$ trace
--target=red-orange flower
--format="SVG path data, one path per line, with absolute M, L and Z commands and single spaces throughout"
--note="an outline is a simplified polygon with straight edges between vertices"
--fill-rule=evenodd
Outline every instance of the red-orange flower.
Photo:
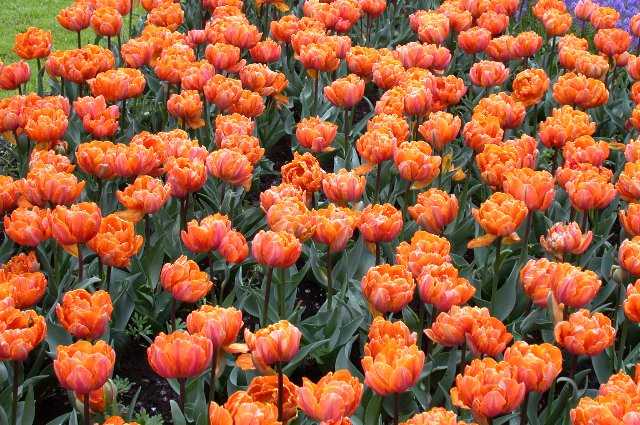
M 552 203 L 555 195 L 554 188 L 554 178 L 548 171 L 535 171 L 529 168 L 515 168 L 504 173 L 503 189 L 505 192 L 524 202 L 529 210 L 546 210 Z
M 466 279 L 458 275 L 458 270 L 450 263 L 445 262 L 440 265 L 432 265 L 424 267 L 418 281 L 418 292 L 422 302 L 433 305 L 438 311 L 447 311 L 454 305 L 464 305 L 475 293 L 475 287 Z
M 214 151 L 207 157 L 206 162 L 207 169 L 211 175 L 228 183 L 233 186 L 242 186 L 245 190 L 249 190 L 251 186 L 251 182 L 253 175 L 253 166 L 247 157 L 238 151 L 226 148 L 222 148 Z
M 282 181 L 286 183 L 291 183 L 309 192 L 314 192 L 320 189 L 324 173 L 317 159 L 312 154 L 308 153 L 301 155 L 294 151 L 294 156 L 292 161 L 282 166 L 281 169 Z
M 582 309 L 569 316 L 568 320 L 557 323 L 554 329 L 555 341 L 573 355 L 582 355 L 595 356 L 599 354 L 614 343 L 616 330 L 611 326 L 611 320 L 601 313 L 591 313 L 584 309 Z
M 525 203 L 506 193 L 501 192 L 497 192 L 480 205 L 479 209 L 473 209 L 472 214 L 475 219 L 485 231 L 488 235 L 492 235 L 493 239 L 512 235 L 517 229 L 528 213 L 528 210 Z
M 409 346 L 402 344 L 395 340 L 387 340 L 380 348 L 377 353 L 370 353 L 373 355 L 365 355 L 362 359 L 362 364 L 365 374 L 365 384 L 377 394 L 381 396 L 392 394 L 398 394 L 407 390 L 416 384 L 421 374 L 425 359 L 425 354 L 415 344 Z
M 60 10 L 56 17 L 59 24 L 66 29 L 70 31 L 78 32 L 89 27 L 91 16 L 93 12 L 92 7 L 87 3 L 74 3 L 69 6 Z
M 533 391 L 542 393 L 548 390 L 557 376 L 562 372 L 562 353 L 558 348 L 551 344 L 545 343 L 537 345 L 533 344 L 530 345 L 523 341 L 517 341 L 504 352 L 504 360 L 512 365 L 516 368 L 516 379 L 526 385 L 527 391 Z
M 443 111 L 439 111 L 437 112 L 432 112 L 424 122 L 419 126 L 418 131 L 422 136 L 437 152 L 441 152 L 447 144 L 453 141 L 457 136 L 461 127 L 461 120 L 459 117 Z
M 238 264 L 242 263 L 248 255 L 249 249 L 247 242 L 243 234 L 237 231 L 233 230 L 226 233 L 218 249 L 219 254 L 223 256 L 227 262 L 227 263 Z
M 79 394 L 87 394 L 102 387 L 110 377 L 113 371 L 116 356 L 114 349 L 105 342 L 100 340 L 93 344 L 87 341 L 82 340 L 67 346 L 58 345 L 57 350 L 57 355 L 53 363 L 55 373 L 62 387 L 73 391 Z
M 492 36 L 491 32 L 483 27 L 475 26 L 458 34 L 458 44 L 463 51 L 468 54 L 476 54 L 485 50 L 491 40 Z
M 76 151 L 76 160 L 78 165 L 85 173 L 96 176 L 101 179 L 108 179 L 114 177 L 113 164 L 113 157 L 115 146 L 113 143 L 106 141 L 93 141 L 79 144 Z
M 139 211 L 144 214 L 153 214 L 160 210 L 170 197 L 171 189 L 168 184 L 163 184 L 162 180 L 145 175 L 137 176 L 133 183 L 128 185 L 123 191 L 116 191 L 116 197 L 121 204 L 129 210 Z
M 277 62 L 280 58 L 281 54 L 281 48 L 279 44 L 274 41 L 270 39 L 268 39 L 259 42 L 249 50 L 251 57 L 255 62 L 268 64 L 267 63 Z
M 422 141 L 414 141 L 412 142 L 403 142 L 396 146 L 393 155 L 395 164 L 398 169 L 401 178 L 413 182 L 417 185 L 423 187 L 427 185 L 434 178 L 440 173 L 440 169 L 441 157 L 433 155 L 430 145 Z
M 364 95 L 365 82 L 361 78 L 354 74 L 350 74 L 347 76 L 336 80 L 324 88 L 324 94 L 331 103 L 338 107 L 345 109 L 349 109 L 355 106 L 361 100 Z
M 122 27 L 122 16 L 118 11 L 118 10 L 112 7 L 100 7 L 93 11 L 90 22 L 92 28 L 97 35 L 107 37 L 114 37 L 118 35 Z
M 248 401 L 244 401 L 235 406 L 235 411 L 231 412 L 212 401 L 209 406 L 209 423 L 214 424 L 229 425 L 250 423 L 258 425 L 281 425 L 281 422 L 277 420 L 278 414 L 277 408 L 274 404 Z
M 473 64 L 469 72 L 470 78 L 473 84 L 483 87 L 489 87 L 503 84 L 506 80 L 509 74 L 509 70 L 502 62 L 484 61 L 480 61 Z
M 424 192 L 418 194 L 416 205 L 408 207 L 408 211 L 412 219 L 428 232 L 438 234 L 442 233 L 445 226 L 453 221 L 458 213 L 459 206 L 455 195 L 450 195 L 436 188 L 432 188 Z
M 541 20 L 546 31 L 549 37 L 563 35 L 568 32 L 572 24 L 572 18 L 570 14 L 565 12 L 562 12 L 556 9 L 550 9 L 544 13 Z
M 596 166 L 600 166 L 608 158 L 610 151 L 608 143 L 604 141 L 595 141 L 591 136 L 585 135 L 569 141 L 563 146 L 563 156 L 565 160 L 564 166 L 573 166 L 579 163 L 590 163 Z
M 440 312 L 430 328 L 425 330 L 425 334 L 433 341 L 445 347 L 453 347 L 463 344 L 466 340 L 466 336 L 472 329 L 477 320 L 490 317 L 488 309 L 484 308 L 466 306 L 462 307 L 454 305 L 449 312 Z
M 52 43 L 52 33 L 39 28 L 29 26 L 25 32 L 16 34 L 15 39 L 14 50 L 17 55 L 23 59 L 27 60 L 36 59 L 40 59 L 46 57 L 50 54 Z
M 504 131 L 500 125 L 500 119 L 492 115 L 482 114 L 474 115 L 470 121 L 466 123 L 463 129 L 463 134 L 466 144 L 476 152 L 482 152 L 487 144 L 498 144 L 503 141 Z
M 549 78 L 543 69 L 533 68 L 522 71 L 517 74 L 512 84 L 513 97 L 528 107 L 540 102 L 547 92 L 550 82 Z
M 0 175 L 0 214 L 4 215 L 5 213 L 10 211 L 16 207 L 19 194 L 18 186 L 15 182 L 12 177 L 8 176 Z
M 635 323 L 640 323 L 640 279 L 633 283 L 628 285 L 626 291 L 626 296 L 623 305 L 623 307 L 626 317 L 630 320 Z
M 160 275 L 160 280 L 163 288 L 169 292 L 176 300 L 184 302 L 193 303 L 206 296 L 213 286 L 208 274 L 200 270 L 199 265 L 182 254 L 174 263 L 167 263 L 163 265 Z
M 559 103 L 565 105 L 575 105 L 584 109 L 592 108 L 603 105 L 608 101 L 609 93 L 605 85 L 602 81 L 570 72 L 560 76 L 553 87 L 553 97 Z
M 26 123 L 24 129 L 29 138 L 39 143 L 48 143 L 57 140 L 63 139 L 68 125 L 68 120 L 67 115 L 63 110 L 50 107 L 44 107 L 42 108 L 37 108 L 27 113 Z
M 322 189 L 326 197 L 332 202 L 343 204 L 349 202 L 354 202 L 360 200 L 364 192 L 366 181 L 365 177 L 359 175 L 355 172 L 344 169 L 340 169 L 337 173 L 329 173 L 324 175 L 322 182 Z
M 180 3 L 166 1 L 151 10 L 147 15 L 147 23 L 149 24 L 167 28 L 172 31 L 176 31 L 180 25 L 184 22 L 184 12 Z
M 526 391 L 525 383 L 518 382 L 518 369 L 506 361 L 498 362 L 491 358 L 487 357 L 482 359 L 474 359 L 470 364 L 466 366 L 463 374 L 459 374 L 456 378 L 456 386 L 451 389 L 452 403 L 456 406 L 472 410 L 475 415 L 486 418 L 492 418 L 515 410 L 523 401 Z
M 555 266 L 552 277 L 551 286 L 556 300 L 568 307 L 575 308 L 579 308 L 589 303 L 595 297 L 601 286 L 601 281 L 593 271 L 589 270 L 581 270 L 580 268 L 567 263 L 560 263 Z
M 311 71 L 312 76 L 319 72 L 333 72 L 338 68 L 340 60 L 337 57 L 334 47 L 330 43 L 317 41 L 300 46 L 299 59 L 305 69 Z
M 21 311 L 13 307 L 13 303 L 10 298 L 6 298 L 0 302 L 0 360 L 5 361 L 14 361 L 21 362 L 25 361 L 32 350 L 44 340 L 47 332 L 47 328 L 45 319 L 32 310 Z
M 97 253 L 103 264 L 114 267 L 125 268 L 130 264 L 130 258 L 138 253 L 143 243 L 143 237 L 135 234 L 135 227 L 133 223 L 123 219 L 114 214 L 112 214 L 103 218 L 100 224 L 100 229 L 97 235 L 87 243 L 90 249 Z
M 535 55 L 540 48 L 541 48 L 543 43 L 543 39 L 540 35 L 533 31 L 525 31 L 516 35 L 514 42 L 512 46 L 512 51 L 515 57 L 522 58 L 527 58 Z
M 286 232 L 277 232 L 261 230 L 254 238 L 252 242 L 252 254 L 258 263 L 271 267 L 280 268 L 287 268 L 294 264 L 299 258 L 301 251 L 301 245 L 299 240 L 293 234 Z
M 30 80 L 31 72 L 28 63 L 21 61 L 0 66 L 0 88 L 7 90 L 14 90 L 26 83 Z
M 301 241 L 307 240 L 314 234 L 313 215 L 304 202 L 298 199 L 292 198 L 287 198 L 277 202 L 270 207 L 266 215 L 266 219 L 270 229 L 277 232 L 287 232 L 292 234 Z
M 205 253 L 219 248 L 222 240 L 231 229 L 231 223 L 227 216 L 219 214 L 205 216 L 199 223 L 197 220 L 191 220 L 187 225 L 186 230 L 181 230 L 181 238 L 186 247 L 192 252 L 197 253 Z
M 554 109 L 551 115 L 545 121 L 541 122 L 538 131 L 540 139 L 544 146 L 551 148 L 558 148 L 563 146 L 569 141 L 584 135 L 591 135 L 595 133 L 596 125 L 591 119 L 589 115 L 585 112 L 573 109 L 571 106 L 562 106 L 564 107 Z
M 84 289 L 77 289 L 65 293 L 61 304 L 56 305 L 56 314 L 63 327 L 73 336 L 79 339 L 83 339 L 94 340 L 100 338 L 105 332 L 107 325 L 110 320 L 113 309 L 111 299 L 108 293 L 102 290 L 90 293 Z
M 613 185 L 601 175 L 594 171 L 585 171 L 578 173 L 565 184 L 565 189 L 569 196 L 572 206 L 578 210 L 583 211 L 594 209 L 605 209 L 612 201 L 616 195 L 616 191 Z
M 572 222 L 567 224 L 561 223 L 556 223 L 548 229 L 546 235 L 540 236 L 540 244 L 546 252 L 561 260 L 562 260 L 565 254 L 580 254 L 584 253 L 591 243 L 593 235 L 591 231 L 583 233 L 576 222 Z
M 270 208 L 276 203 L 284 199 L 291 198 L 298 199 L 309 204 L 308 201 L 306 191 L 290 183 L 283 183 L 272 187 L 260 193 L 260 205 L 264 213 L 267 213 Z
M 346 369 L 342 369 L 335 372 L 330 372 L 322 377 L 316 384 L 304 376 L 301 386 L 297 388 L 297 398 L 298 404 L 303 412 L 312 419 L 319 421 L 331 421 L 350 416 L 354 414 L 360 403 L 363 391 L 363 384 Z
M 626 233 L 631 236 L 636 236 L 640 235 L 640 204 L 636 203 L 630 203 L 626 210 L 622 210 L 618 213 L 621 225 L 622 225 Z
M 101 211 L 97 204 L 90 202 L 83 202 L 69 207 L 57 205 L 51 212 L 49 216 L 50 224 L 52 235 L 60 245 L 65 245 L 84 244 L 96 235 L 99 229 L 101 218 Z
M 403 224 L 402 216 L 401 212 L 392 205 L 387 203 L 383 205 L 377 204 L 369 204 L 362 212 L 358 228 L 366 241 L 371 242 L 390 242 L 398 235 L 402 228 Z
M 277 363 L 286 363 L 293 359 L 299 350 L 302 334 L 299 329 L 287 321 L 284 320 L 260 329 L 253 333 L 245 328 L 244 338 L 250 352 L 254 364 L 259 371 L 265 372 L 269 370 L 271 366 Z
M 417 278 L 422 274 L 426 267 L 433 265 L 439 265 L 444 263 L 450 261 L 450 251 L 451 247 L 448 240 L 425 231 L 419 230 L 412 237 L 410 243 L 406 242 L 401 242 L 396 248 L 396 263 L 407 266 L 410 272 Z
M 93 97 L 103 95 L 108 102 L 115 102 L 140 96 L 144 91 L 146 84 L 145 78 L 140 70 L 132 68 L 120 68 L 98 73 L 95 78 L 87 80 Z
M 190 160 L 187 158 L 181 157 L 170 159 L 165 168 L 167 172 L 167 182 L 170 186 L 172 196 L 179 198 L 185 198 L 189 193 L 199 191 L 205 184 L 207 177 L 207 168 L 204 162 L 198 159 Z
M 183 90 L 180 94 L 175 93 L 171 95 L 167 102 L 167 109 L 169 114 L 179 119 L 187 127 L 195 129 L 202 127 L 205 125 L 202 115 L 203 109 L 203 104 L 198 91 L 196 90 Z
M 590 22 L 596 29 L 613 28 L 619 20 L 620 16 L 619 12 L 615 8 L 609 7 L 598 7 L 590 14 Z
M 240 344 L 236 344 L 235 342 L 243 325 L 242 312 L 233 307 L 225 308 L 219 306 L 203 305 L 197 310 L 192 311 L 187 317 L 186 322 L 188 331 L 192 334 L 197 334 L 202 335 L 211 340 L 214 350 L 223 350 L 229 352 L 237 352 Z
M 211 341 L 202 335 L 191 335 L 184 331 L 176 331 L 170 334 L 161 333 L 155 337 L 154 341 L 147 349 L 147 356 L 148 362 L 152 369 L 159 375 L 167 379 L 177 378 L 180 379 L 189 378 L 197 376 L 201 373 L 211 364 L 213 351 L 213 346 Z
M 30 209 L 19 207 L 9 214 L 4 216 L 4 230 L 9 238 L 20 245 L 33 247 L 52 236 L 49 221 L 50 210 L 36 207 Z
M 361 281 L 361 288 L 364 296 L 368 301 L 373 310 L 380 313 L 397 312 L 401 311 L 413 298 L 415 287 L 415 283 L 411 273 L 404 265 L 396 265 L 382 264 L 382 265 L 371 267 L 363 277 Z
M 277 406 L 279 398 L 278 385 L 278 377 L 275 375 L 255 376 L 245 391 L 237 391 L 230 396 L 225 404 L 225 409 L 233 413 L 241 410 L 246 403 L 262 403 L 273 406 Z M 283 416 L 283 421 L 288 421 L 293 419 L 297 416 L 298 408 L 296 401 L 297 386 L 292 383 L 286 375 L 283 375 L 282 388 Z M 255 415 L 249 419 L 255 422 Z M 235 423 L 240 423 L 240 420 Z

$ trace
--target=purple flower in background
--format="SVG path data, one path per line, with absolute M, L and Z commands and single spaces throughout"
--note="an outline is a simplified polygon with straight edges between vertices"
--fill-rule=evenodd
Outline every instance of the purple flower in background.
M 640 12 L 640 0 L 593 0 L 600 6 L 606 6 L 615 8 L 620 14 L 619 28 L 620 27 L 629 31 L 629 22 L 632 16 Z M 579 0 L 565 0 L 565 4 L 567 5 L 567 9 L 572 13 Z

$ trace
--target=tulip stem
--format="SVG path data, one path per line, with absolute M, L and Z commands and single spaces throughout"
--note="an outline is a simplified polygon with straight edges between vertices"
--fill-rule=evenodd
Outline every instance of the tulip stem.
M 81 244 L 77 244 L 78 252 L 78 282 L 82 282 L 84 275 L 84 261 L 82 252 L 82 248 Z
M 81 34 L 81 30 L 77 31 L 77 44 L 79 50 L 82 47 Z
M 520 417 L 520 425 L 527 425 L 528 416 L 527 415 L 527 407 L 529 399 L 529 393 L 525 393 L 525 396 L 521 406 Z
M 399 393 L 394 393 L 393 397 L 394 411 L 393 425 L 398 425 L 399 421 L 399 406 L 400 402 L 399 397 Z
M 624 371 L 625 366 L 624 357 L 625 346 L 627 338 L 628 332 L 628 320 L 625 318 L 621 326 L 622 327 L 619 347 L 618 350 L 619 370 Z
M 375 193 L 374 203 L 376 204 L 379 203 L 380 197 L 381 174 L 381 169 L 382 163 L 378 163 L 376 169 Z
M 264 301 L 262 312 L 261 326 L 266 326 L 268 318 L 268 311 L 270 298 L 271 288 L 273 273 L 273 267 L 267 267 L 265 278 L 266 278 L 265 286 Z
M 176 330 L 176 299 L 172 298 L 170 311 L 171 319 L 171 330 L 175 332 Z
M 133 1 L 129 12 L 128 27 L 128 38 L 131 39 L 132 37 L 132 30 L 133 12 Z
M 215 402 L 215 398 L 217 383 L 217 361 L 220 349 L 216 348 L 213 353 L 211 371 L 210 379 L 209 398 L 209 402 Z
M 462 348 L 460 360 L 458 367 L 458 371 L 459 375 L 464 373 L 464 369 L 466 365 L 467 347 L 466 342 L 462 344 Z
M 426 310 L 424 304 L 418 294 L 418 301 L 419 305 L 418 310 L 418 320 L 419 318 L 417 333 L 417 347 L 422 350 L 422 344 L 425 322 L 425 318 Z
M 181 230 L 185 230 L 186 228 L 187 219 L 187 215 L 189 204 L 189 194 L 188 194 L 180 201 L 181 203 L 180 212 L 181 226 Z
M 84 394 L 83 404 L 84 412 L 83 416 L 84 422 L 85 425 L 90 425 L 91 421 L 90 416 L 90 393 L 88 392 L 88 393 Z
M 185 408 L 185 404 L 186 382 L 186 378 L 180 378 L 178 379 L 179 385 L 179 406 L 181 410 L 182 413 L 186 416 Z
M 40 58 L 36 58 L 37 70 L 37 91 L 39 96 L 43 96 L 43 81 L 42 70 L 42 66 Z
M 283 420 L 283 410 L 284 388 L 283 366 L 280 361 L 277 365 L 278 381 L 278 420 L 282 422 Z
M 284 278 L 283 281 L 278 283 L 276 286 L 278 302 L 278 316 L 280 320 L 284 319 L 285 313 L 285 287 Z
M 319 85 L 320 77 L 320 72 L 318 72 L 316 76 L 313 80 L 312 103 L 311 116 L 316 116 L 317 114 L 317 110 Z
M 527 259 L 528 255 L 528 243 L 533 222 L 533 211 L 529 211 L 526 218 L 525 225 L 525 232 L 523 238 L 521 252 L 520 260 L 520 264 L 524 264 Z
M 22 364 L 18 361 L 13 361 L 13 374 L 12 397 L 11 424 L 16 425 L 17 423 L 17 414 L 18 400 L 19 378 L 20 372 Z
M 108 36 L 107 39 L 107 44 L 108 50 L 112 51 L 112 47 L 111 36 Z
M 548 392 L 546 410 L 544 423 L 546 423 L 548 420 L 551 414 L 551 407 L 553 402 L 555 398 L 556 386 L 556 380 L 554 379 Z
M 375 263 L 376 265 L 380 265 L 381 261 L 381 247 L 380 242 L 376 242 L 375 245 Z
M 328 249 L 326 263 L 327 261 L 327 295 L 328 311 L 332 311 L 333 291 L 333 279 L 332 275 L 333 267 L 332 255 L 330 251 L 330 246 Z
M 501 263 L 500 259 L 501 249 L 501 239 L 502 238 L 498 237 L 495 243 L 496 247 L 496 251 L 494 265 L 494 272 L 491 291 L 491 313 L 495 314 L 496 305 L 497 301 L 497 295 L 499 276 L 500 269 Z

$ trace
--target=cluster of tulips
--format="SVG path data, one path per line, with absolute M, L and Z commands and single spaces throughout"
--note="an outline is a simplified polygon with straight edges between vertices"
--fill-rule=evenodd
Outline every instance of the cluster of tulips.
M 254 0 L 76 0 L 57 14 L 57 23 L 77 35 L 77 48 L 54 51 L 51 32 L 31 27 L 16 36 L 14 49 L 21 61 L 0 65 L 0 89 L 13 92 L 0 100 L 0 132 L 16 153 L 16 172 L 0 176 L 0 213 L 3 217 L 0 277 L 0 356 L 4 385 L 0 415 L 12 425 L 28 423 L 28 410 L 43 409 L 30 395 L 40 373 L 53 375 L 68 393 L 71 412 L 57 422 L 114 425 L 136 424 L 136 405 L 124 410 L 115 375 L 122 334 L 134 317 L 146 314 L 156 336 L 132 335 L 135 345 L 145 340 L 148 366 L 176 390 L 169 410 L 175 424 L 245 425 L 456 424 L 519 422 L 640 425 L 640 360 L 637 331 L 640 320 L 640 137 L 640 58 L 633 46 L 640 43 L 640 13 L 630 18 L 628 32 L 617 9 L 582 0 L 570 11 L 563 0 L 456 0 L 407 2 L 402 0 Z M 310 281 L 325 302 L 317 309 L 298 297 L 297 284 Z M 274 168 L 276 147 L 292 148 L 278 170 Z M 96 44 L 82 44 L 82 31 L 92 28 Z M 37 65 L 34 93 L 29 62 Z

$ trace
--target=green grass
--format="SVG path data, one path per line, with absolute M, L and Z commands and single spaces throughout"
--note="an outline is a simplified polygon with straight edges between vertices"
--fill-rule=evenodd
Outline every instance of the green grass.
M 0 59 L 6 63 L 15 61 L 19 59 L 13 51 L 14 40 L 17 33 L 22 32 L 29 26 L 33 26 L 52 31 L 54 49 L 59 50 L 74 48 L 76 41 L 76 34 L 66 30 L 59 25 L 56 19 L 58 11 L 72 3 L 72 0 L 9 0 L 4 2 L 0 8 L 0 27 L 4 28 L 3 34 L 0 40 Z M 92 30 L 85 30 L 85 37 L 93 36 Z M 33 70 L 36 64 L 31 64 Z

